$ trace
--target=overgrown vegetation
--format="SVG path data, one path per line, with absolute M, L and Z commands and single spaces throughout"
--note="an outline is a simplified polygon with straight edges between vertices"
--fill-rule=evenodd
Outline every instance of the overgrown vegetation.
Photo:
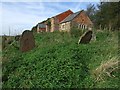
M 79 29 L 76 27 L 72 27 L 72 30 L 71 28 L 70 33 L 71 37 L 75 38 L 79 38 L 86 30 Z
M 87 10 L 87 14 L 90 18 L 94 24 L 95 28 L 102 29 L 115 30 L 119 30 L 120 28 L 120 17 L 119 19 L 120 13 L 120 7 L 119 9 L 120 5 L 120 2 L 101 2 L 97 5 L 97 9 L 95 5 L 94 7 L 94 3 L 93 5 L 91 4 L 88 5 Z
M 79 39 L 78 37 L 71 37 L 68 33 L 62 32 L 44 33 L 35 34 L 36 46 L 34 49 L 29 52 L 25 53 L 22 53 L 12 45 L 10 45 L 3 51 L 2 68 L 3 73 L 2 74 L 3 82 L 2 87 L 5 88 L 41 88 L 64 88 L 62 87 L 69 88 L 118 88 L 119 78 L 118 69 L 111 73 L 111 76 L 114 75 L 114 77 L 110 77 L 106 75 L 101 77 L 104 79 L 97 80 L 97 76 L 95 75 L 96 69 L 100 67 L 102 64 L 102 62 L 109 62 L 112 58 L 117 57 L 118 57 L 118 36 L 117 32 L 101 31 L 96 31 L 96 41 L 88 44 L 82 44 L 78 45 L 77 43 Z M 102 70 L 100 70 L 100 73 L 102 73 Z

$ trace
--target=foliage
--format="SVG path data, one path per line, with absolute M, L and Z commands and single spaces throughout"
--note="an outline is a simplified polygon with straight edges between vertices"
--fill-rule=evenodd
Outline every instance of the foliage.
M 96 10 L 95 6 L 93 5 L 95 4 L 88 4 L 87 8 L 86 13 L 93 23 L 94 23 L 95 16 Z
M 94 42 L 87 44 L 82 44 L 78 45 L 76 42 L 78 41 L 78 38 L 74 38 L 69 35 L 69 34 L 64 32 L 64 33 L 57 32 L 49 33 L 51 32 L 35 34 L 36 46 L 34 49 L 28 52 L 24 53 L 22 53 L 12 45 L 8 46 L 3 52 L 2 71 L 3 71 L 2 75 L 4 82 L 3 80 L 2 87 L 5 88 L 96 88 L 100 87 L 105 88 L 109 87 L 110 88 L 117 88 L 118 86 L 118 82 L 119 80 L 117 76 L 114 78 L 108 78 L 106 77 L 105 81 L 95 82 L 95 79 L 93 74 L 93 70 L 94 70 L 99 66 L 100 66 L 102 61 L 108 60 L 113 57 L 117 55 L 118 48 L 117 47 L 117 33 L 115 32 L 111 32 L 105 31 L 107 32 L 96 32 L 96 42 Z
M 88 11 L 86 11 L 89 17 L 90 17 L 94 24 L 95 28 L 102 29 L 102 30 L 107 28 L 109 30 L 119 30 L 120 26 L 119 28 L 120 24 L 120 21 L 119 23 L 120 19 L 119 17 L 120 15 L 120 7 L 119 9 L 120 5 L 120 2 L 101 2 L 101 3 L 97 5 L 97 9 L 95 9 L 95 6 L 91 4 L 88 5 L 87 10 Z
M 31 30 L 33 32 L 37 32 L 37 26 L 38 25 L 34 26 Z
M 47 25 L 51 27 L 51 22 L 49 17 L 46 22 L 47 22 Z
M 96 17 L 100 17 L 99 16 L 101 17 L 99 19 L 97 18 L 98 21 L 102 26 L 104 28 L 108 27 L 110 29 L 118 29 L 119 25 L 117 25 L 118 21 L 117 23 L 118 17 L 117 17 L 119 14 L 119 3 L 111 2 L 103 2 L 105 3 L 101 3 L 99 7 L 99 14 L 98 12 Z
M 79 38 L 85 31 L 86 30 L 79 29 L 76 27 L 72 27 L 70 31 L 71 36 L 75 38 Z

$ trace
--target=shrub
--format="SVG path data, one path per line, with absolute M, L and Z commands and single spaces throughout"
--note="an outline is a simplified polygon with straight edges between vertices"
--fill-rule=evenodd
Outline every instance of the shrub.
M 80 37 L 83 33 L 82 29 L 79 29 L 75 27 L 71 28 L 70 32 L 71 36 L 76 38 Z

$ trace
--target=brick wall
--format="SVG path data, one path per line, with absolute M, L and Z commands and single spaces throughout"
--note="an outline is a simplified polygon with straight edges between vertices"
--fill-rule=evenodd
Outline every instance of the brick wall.
M 88 27 L 92 27 L 93 25 L 93 24 L 89 18 L 83 10 L 77 17 L 72 20 L 72 22 L 75 22 L 81 25 L 86 25 Z
M 51 30 L 50 31 L 52 32 L 58 30 L 59 30 L 59 26 L 60 22 L 66 18 L 68 16 L 73 13 L 71 10 L 69 10 L 67 11 L 62 13 L 51 18 Z

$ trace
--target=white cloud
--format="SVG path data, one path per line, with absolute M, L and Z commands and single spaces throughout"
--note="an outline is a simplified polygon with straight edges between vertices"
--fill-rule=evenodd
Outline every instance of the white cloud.
M 16 3 L 12 4 L 14 3 L 11 4 L 14 6 L 10 6 L 6 7 L 3 3 L 2 14 L 2 33 L 7 34 L 9 33 L 9 27 L 11 30 L 11 34 L 20 33 L 22 33 L 20 32 L 26 29 L 30 29 L 39 22 L 43 21 L 44 20 L 48 17 L 50 17 L 46 15 L 48 14 L 44 15 L 44 8 L 41 3 L 39 7 L 40 10 L 35 11 L 31 9 L 38 9 L 38 7 L 34 6 L 37 4 L 27 3 L 26 4 L 24 7 L 24 9 L 19 9 L 22 8 L 23 5 L 18 7 L 12 7 L 17 5 L 14 4 Z M 49 13 L 51 12 L 46 12 Z M 0 33 L 1 35 L 1 31 Z
M 30 14 L 32 15 L 28 15 L 24 13 L 16 12 L 12 12 L 7 10 L 2 12 L 4 12 L 4 14 L 2 18 L 2 24 L 3 28 L 1 29 L 3 29 L 3 33 L 9 34 L 8 33 L 9 27 L 13 30 L 10 32 L 14 32 L 15 29 L 17 29 L 16 33 L 20 32 L 22 28 L 23 30 L 27 29 L 30 29 L 39 22 L 47 18 L 45 17 L 39 17 L 35 15 Z M 10 34 L 15 34 L 13 33 L 12 33 Z

